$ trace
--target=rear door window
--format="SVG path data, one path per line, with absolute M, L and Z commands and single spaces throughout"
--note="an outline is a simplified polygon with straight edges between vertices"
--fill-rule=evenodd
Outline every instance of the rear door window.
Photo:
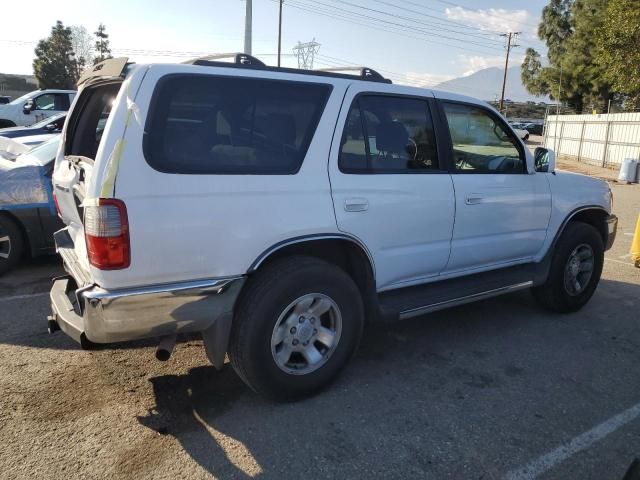
M 433 125 L 427 100 L 409 97 L 367 94 L 359 96 L 351 107 L 343 133 L 338 167 L 344 172 L 365 174 L 378 173 L 426 173 L 440 170 Z
M 155 92 L 145 130 L 144 147 L 145 159 L 154 169 L 167 173 L 194 174 L 293 174 L 300 168 L 331 90 L 331 85 L 259 79 L 197 75 L 172 75 L 160 81 Z

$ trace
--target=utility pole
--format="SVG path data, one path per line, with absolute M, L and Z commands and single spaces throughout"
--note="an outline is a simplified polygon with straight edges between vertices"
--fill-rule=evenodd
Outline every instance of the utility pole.
M 521 32 L 509 32 L 504 34 L 501 34 L 501 36 L 506 38 L 506 56 L 502 87 L 500 103 L 499 104 L 499 111 L 502 112 L 504 100 L 504 96 L 507 76 L 507 72 L 510 52 L 511 48 L 520 46 L 516 44 L 512 44 L 512 39 L 515 40 Z
M 556 115 L 560 114 L 561 101 L 562 87 L 562 72 L 563 74 L 562 67 L 562 63 L 560 63 L 560 74 L 559 78 L 558 95 L 556 111 Z
M 283 1 L 285 0 L 279 0 L 279 16 L 278 37 L 278 47 L 277 62 L 277 66 L 280 67 L 281 65 L 281 46 L 282 24 L 282 13 Z
M 245 23 L 244 50 L 244 53 L 251 55 L 252 53 L 252 0 L 246 0 Z

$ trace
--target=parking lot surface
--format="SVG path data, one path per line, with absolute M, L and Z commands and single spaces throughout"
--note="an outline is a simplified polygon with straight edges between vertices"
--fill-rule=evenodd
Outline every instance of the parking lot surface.
M 286 405 L 268 403 L 251 392 L 228 365 L 219 372 L 207 363 L 200 339 L 190 338 L 179 344 L 169 363 L 156 362 L 153 341 L 86 352 L 63 334 L 46 334 L 49 279 L 63 272 L 56 257 L 32 261 L 0 279 L 0 477 L 9 479 L 162 478 L 469 478 L 621 479 L 634 457 L 640 457 L 640 270 L 633 267 L 627 254 L 640 207 L 640 185 L 614 185 L 614 211 L 620 218 L 617 242 L 607 254 L 601 283 L 589 305 L 572 315 L 551 315 L 537 306 L 526 291 L 393 324 L 371 325 L 366 331 L 359 351 L 349 367 L 329 389 L 308 400 Z

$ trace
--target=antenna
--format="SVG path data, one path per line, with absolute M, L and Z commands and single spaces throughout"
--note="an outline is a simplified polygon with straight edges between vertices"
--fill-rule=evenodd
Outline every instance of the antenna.
M 297 55 L 298 61 L 298 68 L 301 69 L 312 70 L 314 61 L 315 54 L 318 53 L 319 47 L 322 45 L 315 41 L 315 37 L 311 42 L 301 43 L 299 40 L 297 44 L 293 49 L 293 53 Z

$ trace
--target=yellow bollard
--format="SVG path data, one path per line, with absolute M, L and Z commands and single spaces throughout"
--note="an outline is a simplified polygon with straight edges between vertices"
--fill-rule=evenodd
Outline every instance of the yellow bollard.
M 632 260 L 636 267 L 640 268 L 640 215 L 639 215 L 635 231 L 632 242 L 630 251 Z

